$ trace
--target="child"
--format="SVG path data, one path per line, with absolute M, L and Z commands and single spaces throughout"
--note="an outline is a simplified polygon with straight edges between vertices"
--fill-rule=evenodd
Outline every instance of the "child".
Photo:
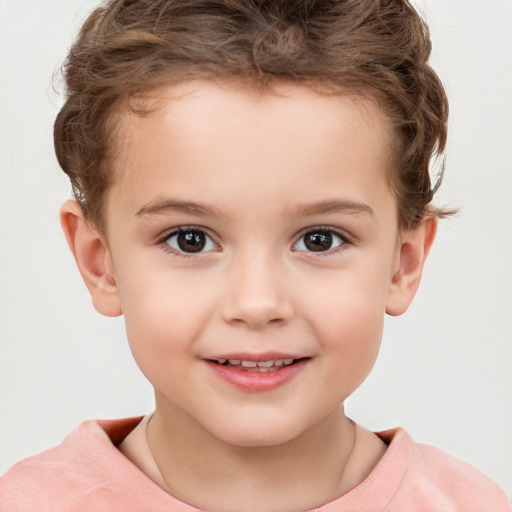
M 155 389 L 156 412 L 143 418 L 84 423 L 58 447 L 18 464 L 2 478 L 1 510 L 169 510 L 173 511 L 416 510 L 511 510 L 505 495 L 479 472 L 433 448 L 415 444 L 401 428 L 373 434 L 346 417 L 343 403 L 365 379 L 377 356 L 385 313 L 398 316 L 406 311 L 417 289 L 439 218 L 451 212 L 434 207 L 428 168 L 431 157 L 444 151 L 448 105 L 441 84 L 427 63 L 430 45 L 424 25 L 405 1 L 323 2 L 116 0 L 95 11 L 86 22 L 66 64 L 67 100 L 55 124 L 55 143 L 60 164 L 71 180 L 76 200 L 63 204 L 61 218 L 66 237 L 97 310 L 108 317 L 123 314 L 134 358 Z

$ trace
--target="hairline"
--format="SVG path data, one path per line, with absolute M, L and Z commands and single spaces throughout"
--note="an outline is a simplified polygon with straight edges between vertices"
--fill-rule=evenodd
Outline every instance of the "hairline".
M 129 166 L 129 162 L 123 159 L 126 153 L 119 141 L 125 139 L 124 129 L 126 121 L 131 117 L 144 118 L 165 107 L 169 101 L 181 100 L 184 96 L 178 94 L 174 97 L 162 97 L 157 91 L 168 90 L 189 83 L 204 81 L 211 82 L 229 89 L 242 88 L 254 93 L 282 95 L 275 90 L 278 85 L 287 84 L 305 87 L 321 95 L 348 98 L 359 106 L 364 115 L 365 122 L 371 122 L 371 118 L 376 112 L 382 115 L 387 127 L 382 135 L 382 145 L 385 150 L 387 183 L 398 204 L 398 200 L 393 187 L 394 168 L 398 165 L 400 138 L 393 126 L 392 117 L 385 107 L 381 92 L 367 84 L 356 85 L 330 82 L 318 78 L 300 79 L 273 76 L 264 81 L 248 77 L 241 77 L 234 75 L 225 75 L 221 73 L 205 75 L 199 71 L 193 75 L 185 73 L 182 77 L 174 76 L 170 73 L 141 88 L 137 87 L 128 88 L 125 92 L 117 97 L 105 113 L 105 125 L 109 132 L 109 144 L 107 155 L 102 164 L 110 179 L 108 187 L 104 190 L 96 215 L 89 218 L 94 227 L 105 236 L 108 229 L 106 211 L 111 189 L 120 173 Z M 397 207 L 397 219 L 400 227 L 403 223 Z

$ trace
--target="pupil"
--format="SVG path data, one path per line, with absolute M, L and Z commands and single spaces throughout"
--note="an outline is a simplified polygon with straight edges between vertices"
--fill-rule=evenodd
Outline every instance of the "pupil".
M 205 237 L 204 233 L 193 231 L 179 233 L 177 239 L 178 245 L 182 251 L 194 253 L 201 251 L 205 247 L 206 243 Z
M 306 246 L 309 250 L 318 252 L 321 251 L 325 251 L 330 249 L 332 245 L 332 234 L 328 233 L 312 233 L 306 236 L 305 243 Z

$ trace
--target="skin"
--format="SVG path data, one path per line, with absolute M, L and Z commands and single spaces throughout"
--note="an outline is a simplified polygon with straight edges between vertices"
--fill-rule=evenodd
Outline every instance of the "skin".
M 277 84 L 272 92 L 263 93 L 232 85 L 201 81 L 155 90 L 160 107 L 145 117 L 125 114 L 119 147 L 122 157 L 106 205 L 106 228 L 104 234 L 86 222 L 79 206 L 70 200 L 61 208 L 64 231 L 97 311 L 108 316 L 124 314 L 129 342 L 136 361 L 155 389 L 156 409 L 146 436 L 154 459 L 146 444 L 145 420 L 121 445 L 122 452 L 171 495 L 197 507 L 214 511 L 270 511 L 303 510 L 326 503 L 348 491 L 365 478 L 385 452 L 385 445 L 375 436 L 347 419 L 342 403 L 365 380 L 378 354 L 385 314 L 403 314 L 416 293 L 424 262 L 435 235 L 436 219 L 425 219 L 415 231 L 399 232 L 397 206 L 386 180 L 392 164 L 388 149 L 389 120 L 370 100 L 345 96 L 324 96 L 300 85 Z M 256 355 L 270 350 L 307 358 L 299 373 L 283 385 L 267 392 L 247 392 L 221 380 L 205 361 L 218 355 L 242 352 Z M 171 231 L 180 226 L 200 226 L 210 237 L 205 251 L 191 254 L 181 252 Z M 312 253 L 304 243 L 304 231 L 317 232 L 319 227 L 333 231 L 332 248 Z M 184 202 L 201 204 L 203 209 L 183 207 Z

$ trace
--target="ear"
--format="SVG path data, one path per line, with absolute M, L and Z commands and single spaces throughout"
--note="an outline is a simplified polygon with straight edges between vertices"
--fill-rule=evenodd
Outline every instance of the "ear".
M 111 255 L 104 237 L 86 221 L 81 207 L 76 201 L 68 200 L 63 205 L 60 212 L 61 224 L 70 248 L 82 277 L 89 291 L 95 309 L 103 315 L 112 317 L 121 315 L 122 311 L 117 286 L 115 279 Z
M 426 217 L 416 229 L 406 232 L 402 235 L 398 255 L 398 260 L 395 273 L 393 274 L 391 284 L 388 291 L 386 307 L 386 312 L 392 316 L 398 316 L 403 314 L 409 307 L 416 293 L 420 283 L 424 264 L 434 240 L 437 229 L 437 218 L 433 217 Z

